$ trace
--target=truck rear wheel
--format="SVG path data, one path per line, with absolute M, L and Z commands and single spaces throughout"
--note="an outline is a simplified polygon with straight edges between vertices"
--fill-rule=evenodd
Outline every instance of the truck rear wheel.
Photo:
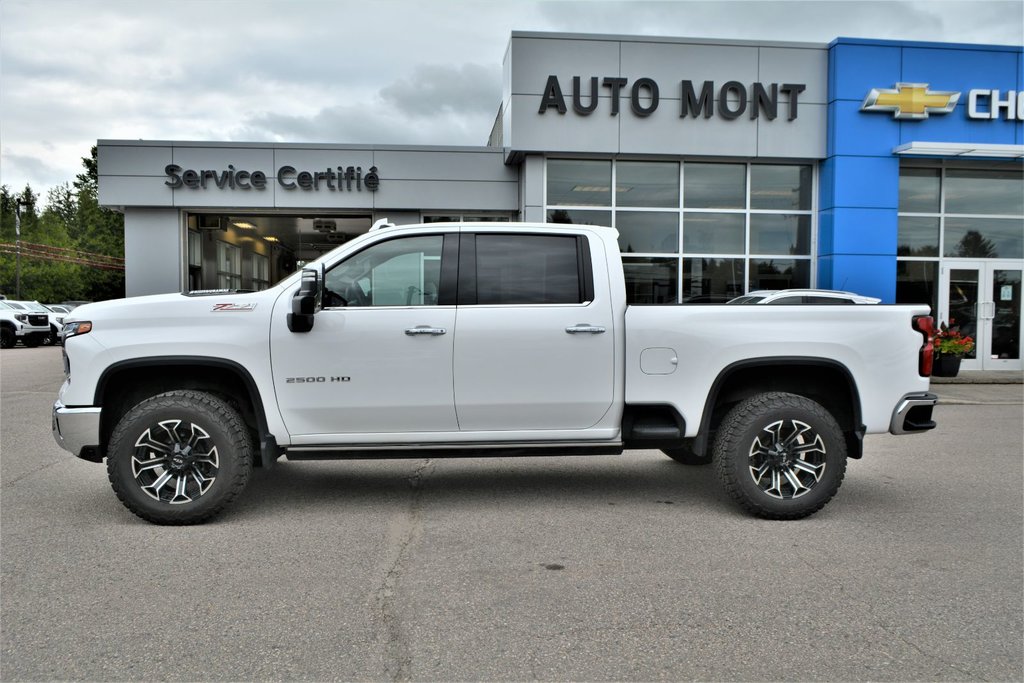
M 140 517 L 156 524 L 181 525 L 203 522 L 222 511 L 244 489 L 251 470 L 253 449 L 251 436 L 238 412 L 223 400 L 205 392 L 181 390 L 164 393 L 145 400 L 127 412 L 112 432 L 107 453 L 108 477 L 117 496 L 127 508 Z
M 671 448 L 660 449 L 665 455 L 682 464 L 692 466 L 702 466 L 709 465 L 712 461 L 711 452 L 701 456 L 694 453 L 691 447 L 691 440 L 687 439 L 682 446 Z
M 783 392 L 769 392 L 750 397 L 733 408 L 719 426 L 714 446 L 714 458 L 719 476 L 731 496 L 750 513 L 769 519 L 798 519 L 812 514 L 823 507 L 837 492 L 845 475 L 846 449 L 841 429 L 834 418 L 819 404 L 805 397 Z

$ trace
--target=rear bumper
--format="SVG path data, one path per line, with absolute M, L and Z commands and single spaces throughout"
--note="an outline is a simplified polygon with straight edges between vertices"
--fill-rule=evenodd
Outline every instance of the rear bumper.
M 933 408 L 938 401 L 938 395 L 928 392 L 907 394 L 899 401 L 893 411 L 890 426 L 890 433 L 898 435 L 927 431 L 936 427 L 936 423 L 931 419 Z
M 60 447 L 76 456 L 93 461 L 97 461 L 97 449 L 99 445 L 100 421 L 101 408 L 96 407 L 76 408 L 65 407 L 59 400 L 54 403 L 52 414 L 52 432 L 55 440 Z

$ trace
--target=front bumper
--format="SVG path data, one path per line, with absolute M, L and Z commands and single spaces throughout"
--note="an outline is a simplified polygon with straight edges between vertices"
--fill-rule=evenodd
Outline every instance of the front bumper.
M 60 447 L 79 457 L 93 461 L 98 461 L 98 454 L 101 408 L 96 407 L 76 408 L 65 407 L 59 400 L 54 403 L 52 414 L 52 432 L 55 440 Z
M 899 401 L 893 411 L 890 426 L 890 433 L 897 435 L 922 432 L 935 428 L 936 424 L 931 418 L 933 408 L 938 401 L 938 395 L 928 392 L 907 394 Z

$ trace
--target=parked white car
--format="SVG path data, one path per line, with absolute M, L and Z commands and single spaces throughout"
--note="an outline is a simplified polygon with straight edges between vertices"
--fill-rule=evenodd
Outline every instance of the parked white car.
M 800 304 L 825 305 L 863 304 L 878 304 L 882 300 L 878 298 L 860 295 L 852 292 L 835 290 L 813 289 L 786 289 L 782 290 L 757 290 L 731 300 L 726 303 L 731 304 L 795 305 Z

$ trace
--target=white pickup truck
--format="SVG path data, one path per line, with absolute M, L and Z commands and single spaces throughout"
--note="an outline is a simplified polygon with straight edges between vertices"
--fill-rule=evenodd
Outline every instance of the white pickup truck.
M 252 467 L 269 467 L 283 454 L 290 460 L 336 458 L 618 454 L 627 449 L 654 448 L 685 464 L 714 464 L 728 492 L 749 512 L 772 519 L 802 518 L 822 508 L 840 488 L 848 458 L 861 458 L 864 433 L 902 434 L 930 430 L 936 396 L 929 392 L 932 321 L 925 306 L 628 306 L 616 232 L 610 228 L 540 224 L 465 223 L 374 228 L 263 292 L 156 295 L 80 306 L 65 319 L 65 380 L 53 409 L 53 433 L 60 446 L 85 460 L 105 462 L 117 497 L 135 514 L 159 524 L 195 524 L 218 513 L 242 492 Z

